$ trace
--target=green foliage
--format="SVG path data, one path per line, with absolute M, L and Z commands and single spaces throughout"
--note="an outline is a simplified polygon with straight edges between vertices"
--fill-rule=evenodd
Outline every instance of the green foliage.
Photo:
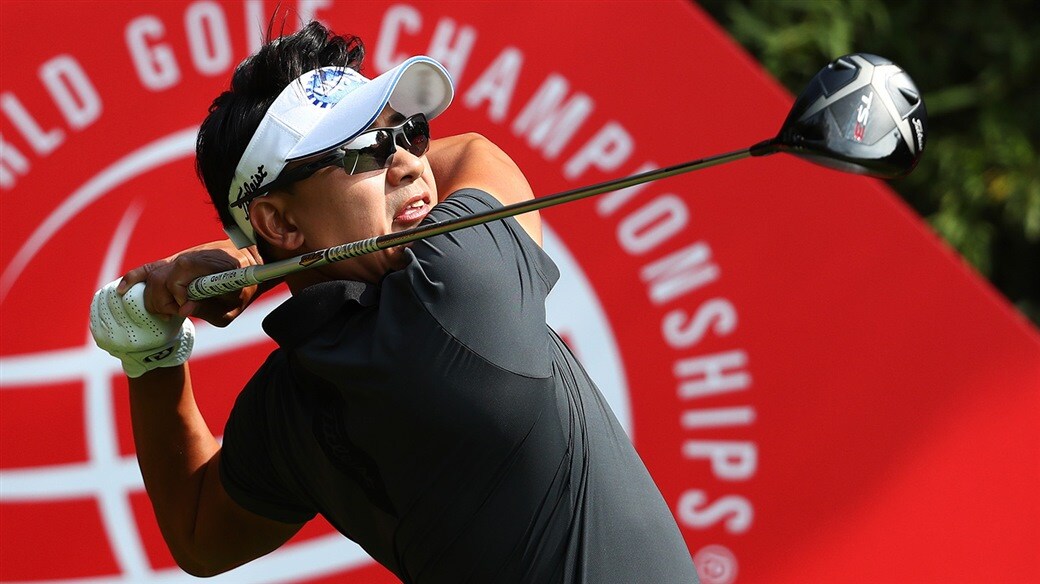
M 925 153 L 915 173 L 890 185 L 955 249 L 1035 323 L 1040 324 L 1040 16 L 1033 0 L 956 1 L 904 0 L 701 0 L 697 2 L 794 94 L 800 92 L 809 78 L 834 57 L 853 52 L 869 52 L 891 59 L 909 72 L 924 96 L 929 116 L 929 138 Z

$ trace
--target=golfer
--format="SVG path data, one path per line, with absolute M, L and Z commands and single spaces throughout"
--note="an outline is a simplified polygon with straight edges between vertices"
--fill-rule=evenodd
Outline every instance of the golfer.
M 607 403 L 567 347 L 546 324 L 545 300 L 560 272 L 542 248 L 537 213 L 489 223 L 286 276 L 292 297 L 266 317 L 263 327 L 278 345 L 241 391 L 218 444 L 196 406 L 188 364 L 194 332 L 187 314 L 226 325 L 262 291 L 254 288 L 199 303 L 187 301 L 186 286 L 195 277 L 480 212 L 533 197 L 519 168 L 490 141 L 473 134 L 430 140 L 429 122 L 448 107 L 454 93 L 447 71 L 431 58 L 415 57 L 371 80 L 359 74 L 364 49 L 359 39 L 335 35 L 316 22 L 267 44 L 237 67 L 229 89 L 215 99 L 198 135 L 197 167 L 231 241 L 210 243 L 132 270 L 97 293 L 91 306 L 91 330 L 99 346 L 121 359 L 129 380 L 133 429 L 144 482 L 165 540 L 181 568 L 200 577 L 221 573 L 277 549 L 318 513 L 405 583 L 696 583 L 692 559 L 667 505 Z

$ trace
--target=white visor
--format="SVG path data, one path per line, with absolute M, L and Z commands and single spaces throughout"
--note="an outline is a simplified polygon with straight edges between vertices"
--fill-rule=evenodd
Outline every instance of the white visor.
M 241 249 L 255 244 L 256 238 L 248 217 L 248 204 L 235 206 L 235 202 L 265 187 L 276 179 L 288 162 L 326 152 L 349 142 L 370 127 L 388 103 L 405 117 L 421 113 L 431 120 L 447 108 L 453 97 L 453 86 L 448 72 L 437 61 L 425 56 L 412 57 L 371 81 L 352 69 L 328 67 L 307 72 L 288 85 L 270 106 L 246 148 L 237 166 L 229 191 L 228 205 L 236 225 L 224 228 L 232 242 Z

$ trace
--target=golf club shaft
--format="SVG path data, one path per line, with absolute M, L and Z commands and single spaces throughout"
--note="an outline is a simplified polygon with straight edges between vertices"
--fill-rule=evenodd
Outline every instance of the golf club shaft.
M 749 148 L 704 158 L 517 203 L 475 214 L 328 248 L 299 256 L 262 265 L 252 266 L 205 276 L 193 280 L 188 287 L 189 298 L 196 301 L 276 279 L 306 269 L 312 268 L 405 244 L 421 239 L 541 209 L 624 188 L 754 156 L 770 154 L 774 151 L 766 141 Z

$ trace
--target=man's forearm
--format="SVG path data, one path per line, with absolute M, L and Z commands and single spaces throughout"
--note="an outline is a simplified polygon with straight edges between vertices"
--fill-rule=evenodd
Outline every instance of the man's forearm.
M 159 526 L 175 559 L 182 568 L 193 573 L 200 570 L 192 552 L 201 487 L 207 472 L 218 472 L 208 465 L 220 447 L 202 416 L 193 395 L 188 365 L 176 367 L 155 369 L 135 379 L 129 379 L 132 425 L 138 458 L 146 489 L 151 500 Z

